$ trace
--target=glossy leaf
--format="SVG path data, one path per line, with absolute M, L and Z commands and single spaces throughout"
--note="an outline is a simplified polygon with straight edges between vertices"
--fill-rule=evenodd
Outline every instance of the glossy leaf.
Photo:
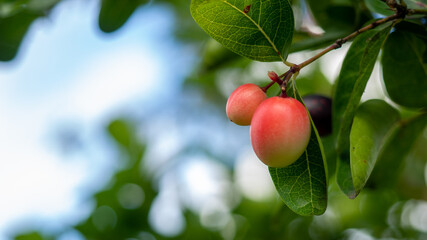
M 417 108 L 427 107 L 427 59 L 423 55 L 427 50 L 427 41 L 418 37 L 413 33 L 400 28 L 391 34 L 384 47 L 384 51 L 382 59 L 384 84 L 391 99 L 395 102 L 403 106 Z
M 380 0 L 366 0 L 364 1 L 369 10 L 372 12 L 380 14 L 387 16 L 394 14 L 394 11 L 390 9 L 386 3 Z
M 381 149 L 376 165 L 372 174 L 372 182 L 377 187 L 394 187 L 397 179 L 402 168 L 402 164 L 408 154 L 411 150 L 419 135 L 422 134 L 427 125 L 427 113 L 424 113 L 411 118 L 399 121 L 394 125 Z
M 285 203 L 290 209 L 298 214 L 306 216 L 313 215 L 322 215 L 326 209 L 327 203 L 327 180 L 326 163 L 321 140 L 314 125 L 313 121 L 311 121 L 312 128 L 311 137 L 307 148 L 303 154 L 295 163 L 283 168 L 275 168 L 269 167 L 269 171 L 277 191 Z M 301 97 L 297 91 L 294 96 L 292 87 L 289 86 L 288 95 L 294 97 L 302 102 Z
M 374 29 L 358 36 L 352 44 L 344 60 L 339 77 L 336 84 L 333 100 L 333 127 L 334 131 L 337 136 L 337 181 L 340 188 L 349 198 L 354 198 L 358 195 L 353 184 L 350 165 L 350 132 L 353 119 L 355 112 L 377 59 L 380 50 L 388 36 L 392 26 L 388 25 L 387 27 L 380 29 Z
M 294 19 L 291 6 L 288 0 L 262 0 L 258 1 L 250 0 L 245 1 L 237 0 L 192 0 L 191 7 L 191 13 L 196 22 L 213 38 L 229 49 L 238 54 L 249 58 L 255 60 L 267 62 L 272 61 L 285 61 L 287 56 L 292 39 L 294 27 Z
M 118 1 L 114 0 L 102 0 L 101 5 L 99 16 L 99 26 L 101 30 L 108 33 L 113 32 L 117 30 L 122 27 L 132 14 L 140 5 L 148 2 L 148 0 L 122 0 Z
M 355 115 L 350 135 L 350 148 L 351 174 L 356 194 L 358 194 L 365 185 L 375 165 L 381 147 L 387 134 L 392 127 L 399 119 L 399 114 L 396 109 L 395 109 L 382 100 L 370 100 L 360 105 Z

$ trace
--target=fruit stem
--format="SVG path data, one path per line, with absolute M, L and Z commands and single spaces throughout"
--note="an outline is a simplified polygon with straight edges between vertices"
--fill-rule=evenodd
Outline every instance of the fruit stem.
M 283 82 L 279 77 L 274 71 L 269 71 L 268 73 L 268 77 L 273 81 L 266 86 L 262 88 L 261 89 L 265 92 L 275 83 L 279 83 L 277 84 L 282 85 Z
M 265 92 L 266 93 L 269 88 L 276 82 L 273 81 L 267 85 L 266 86 L 261 88 L 263 92 Z
M 286 93 L 286 86 L 283 86 L 282 84 L 281 89 L 281 94 L 279 96 L 283 98 L 287 98 L 288 97 Z
M 287 86 L 288 83 L 290 78 L 291 78 L 294 73 L 292 70 L 293 67 L 291 67 L 291 69 L 284 74 L 284 78 L 281 85 L 281 92 L 280 97 L 286 98 L 287 97 L 288 97 L 286 92 Z
M 273 71 L 269 71 L 268 73 L 268 77 L 274 82 L 278 83 L 280 85 L 283 83 L 279 76 Z

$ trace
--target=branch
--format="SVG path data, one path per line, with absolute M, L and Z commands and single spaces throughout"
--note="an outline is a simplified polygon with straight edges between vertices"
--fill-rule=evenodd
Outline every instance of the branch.
M 279 76 L 281 80 L 283 77 L 282 84 L 278 81 L 274 81 L 272 78 L 274 84 L 274 82 L 280 83 L 282 91 L 281 95 L 286 95 L 286 88 L 288 81 L 295 73 L 295 77 L 299 73 L 301 69 L 305 67 L 329 52 L 336 49 L 341 48 L 343 44 L 354 38 L 362 33 L 375 28 L 378 26 L 394 20 L 403 19 L 408 15 L 419 14 L 427 14 L 427 9 L 408 9 L 404 0 L 400 0 L 400 5 L 394 0 L 380 0 L 387 4 L 391 8 L 395 11 L 395 14 L 375 21 L 368 25 L 358 30 L 343 38 L 339 39 L 334 43 L 314 56 L 299 64 L 293 64 L 286 62 L 284 63 L 291 68 L 286 72 Z M 272 85 L 271 83 L 268 87 Z
M 385 3 L 392 9 L 396 9 L 397 5 L 398 5 L 396 1 L 394 0 L 380 0 Z
M 408 9 L 407 15 L 411 15 L 422 14 L 427 14 L 427 9 Z
M 341 39 L 339 39 L 333 44 L 319 53 L 307 60 L 297 65 L 292 66 L 297 69 L 293 71 L 298 71 L 304 67 L 308 65 L 324 55 L 329 52 L 336 49 L 341 48 L 342 45 L 351 39 L 352 39 L 362 33 L 375 28 L 380 25 L 396 19 L 403 18 L 402 14 L 398 13 L 395 14 L 382 19 L 380 19 L 360 29 L 345 37 Z
M 280 76 L 281 78 L 286 76 L 289 71 L 292 74 L 299 72 L 301 69 L 310 64 L 324 55 L 329 52 L 336 49 L 341 48 L 343 44 L 357 36 L 362 33 L 375 28 L 380 25 L 394 20 L 400 19 L 404 19 L 407 15 L 422 14 L 427 14 L 427 9 L 408 9 L 406 4 L 404 0 L 400 0 L 400 4 L 397 3 L 396 0 L 380 0 L 386 3 L 389 7 L 395 11 L 395 14 L 376 21 L 364 27 L 341 39 L 339 39 L 334 43 L 314 56 L 299 64 L 293 64 L 288 71 Z M 289 66 L 288 62 L 285 64 Z

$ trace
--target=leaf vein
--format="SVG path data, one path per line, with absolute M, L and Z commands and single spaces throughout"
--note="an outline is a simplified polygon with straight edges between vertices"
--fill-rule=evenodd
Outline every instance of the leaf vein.
M 310 162 L 309 162 L 307 150 L 305 150 L 305 152 L 304 152 L 306 157 L 307 167 L 308 172 L 309 176 L 310 190 L 310 200 L 312 208 L 311 207 L 312 213 L 314 213 L 314 209 L 313 196 L 313 190 L 312 183 L 311 179 L 312 177 L 310 169 Z
M 283 62 L 285 61 L 274 43 L 270 38 L 265 32 L 260 25 L 256 22 L 250 17 L 245 13 L 235 6 L 227 1 L 223 0 L 223 2 L 236 10 L 242 14 L 247 18 L 254 24 L 267 40 L 270 44 L 272 48 L 276 51 Z M 261 1 L 259 17 L 260 19 L 261 11 L 262 1 Z

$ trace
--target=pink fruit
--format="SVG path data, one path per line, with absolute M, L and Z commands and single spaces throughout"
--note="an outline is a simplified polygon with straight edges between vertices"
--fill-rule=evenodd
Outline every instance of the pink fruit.
M 262 162 L 271 167 L 285 167 L 295 162 L 304 152 L 309 142 L 311 131 L 311 125 L 309 116 L 306 109 L 303 104 L 293 98 L 287 97 L 272 97 L 262 102 L 258 107 L 252 119 L 250 133 L 252 146 L 257 156 Z
M 258 86 L 250 83 L 242 85 L 233 91 L 229 97 L 226 106 L 226 113 L 229 119 L 236 124 L 244 126 L 251 124 L 252 117 L 255 111 L 262 101 L 264 101 L 267 97 L 264 91 Z

